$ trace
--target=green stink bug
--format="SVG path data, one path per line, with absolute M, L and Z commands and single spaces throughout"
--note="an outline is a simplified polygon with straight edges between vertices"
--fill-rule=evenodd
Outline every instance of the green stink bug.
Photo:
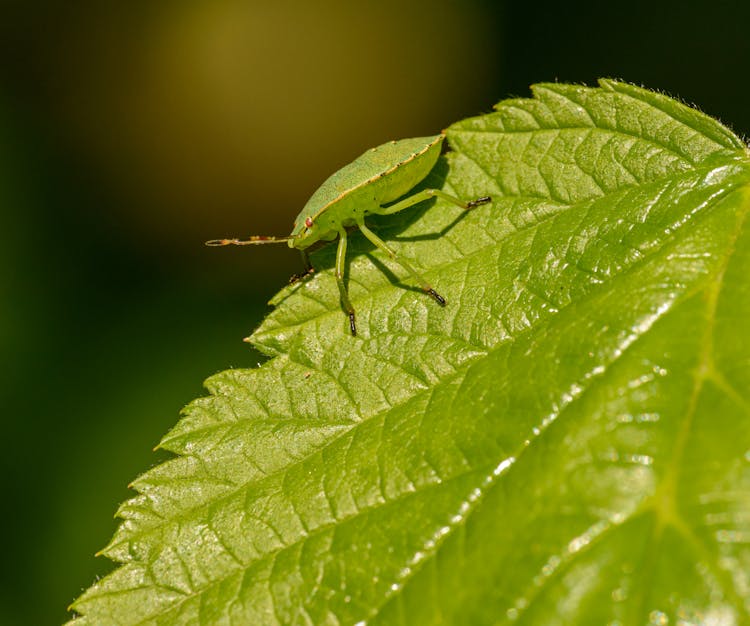
M 431 296 L 439 305 L 444 306 L 446 302 L 408 262 L 399 258 L 392 249 L 364 224 L 364 217 L 371 214 L 389 215 L 405 209 L 424 200 L 437 196 L 467 210 L 492 201 L 488 196 L 465 202 L 438 189 L 426 189 L 399 200 L 427 176 L 437 162 L 445 135 L 440 135 L 392 141 L 371 149 L 330 176 L 309 199 L 295 220 L 292 233 L 285 237 L 253 236 L 246 240 L 230 239 L 219 239 L 207 241 L 208 246 L 247 245 L 287 242 L 289 247 L 299 249 L 302 253 L 307 275 L 313 271 L 305 249 L 319 241 L 331 241 L 339 237 L 335 267 L 335 273 L 342 304 L 348 315 L 351 334 L 356 335 L 355 312 L 348 295 L 344 280 L 344 272 L 347 241 L 347 228 L 357 227 L 366 238 L 409 272 L 424 292 Z

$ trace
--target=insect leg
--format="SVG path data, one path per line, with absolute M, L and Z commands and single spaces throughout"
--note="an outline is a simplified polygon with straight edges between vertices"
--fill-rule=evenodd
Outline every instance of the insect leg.
M 314 269 L 311 264 L 307 250 L 301 249 L 300 251 L 303 263 L 306 273 L 314 272 Z
M 295 274 L 290 277 L 289 284 L 294 284 L 314 273 L 315 271 L 310 262 L 309 257 L 306 250 L 300 250 L 301 255 L 304 269 L 304 272 Z
M 444 298 L 436 292 L 422 276 L 406 261 L 399 258 L 393 250 L 372 231 L 365 225 L 363 220 L 359 220 L 358 225 L 360 230 L 372 243 L 388 255 L 393 260 L 398 263 L 407 270 L 418 283 L 424 292 L 431 296 L 440 306 L 445 306 L 446 302 Z
M 350 328 L 352 335 L 356 337 L 355 311 L 350 301 L 344 281 L 345 260 L 347 244 L 347 236 L 346 232 L 343 228 L 340 233 L 336 257 L 335 271 L 338 288 L 339 288 L 341 301 L 348 315 Z
M 477 206 L 491 202 L 491 197 L 487 196 L 478 198 L 471 201 L 463 201 L 456 197 L 437 189 L 425 189 L 397 203 L 387 207 L 379 207 L 370 211 L 382 215 L 389 215 L 398 212 L 423 201 L 437 196 L 458 206 L 464 209 L 471 209 Z

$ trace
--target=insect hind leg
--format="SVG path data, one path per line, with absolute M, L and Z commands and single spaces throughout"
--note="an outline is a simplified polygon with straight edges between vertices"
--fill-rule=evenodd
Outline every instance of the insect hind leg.
M 430 199 L 434 197 L 438 197 L 464 209 L 469 210 L 481 205 L 491 202 L 491 196 L 485 196 L 469 201 L 464 201 L 439 189 L 425 189 L 396 203 L 387 207 L 378 207 L 370 211 L 382 215 L 389 215 L 403 210 L 423 201 Z
M 384 252 L 394 261 L 398 263 L 407 270 L 418 283 L 423 291 L 437 302 L 441 306 L 445 306 L 446 300 L 439 294 L 434 289 L 416 270 L 412 265 L 405 260 L 400 258 L 387 244 L 365 225 L 363 220 L 359 220 L 358 227 L 367 239 Z

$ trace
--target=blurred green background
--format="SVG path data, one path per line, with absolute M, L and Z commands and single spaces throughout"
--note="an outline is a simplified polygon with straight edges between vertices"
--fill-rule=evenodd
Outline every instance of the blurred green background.
M 5 0 L 0 2 L 0 346 L 3 453 L 1 459 L 3 557 L 0 624 L 54 624 L 66 620 L 65 606 L 112 565 L 93 554 L 111 538 L 117 504 L 128 497 L 127 482 L 167 456 L 150 450 L 176 421 L 180 407 L 201 393 L 203 378 L 224 368 L 253 366 L 263 358 L 240 340 L 262 320 L 268 299 L 299 267 L 298 255 L 284 246 L 247 249 L 206 249 L 203 240 L 227 235 L 286 234 L 307 197 L 325 177 L 369 147 L 393 138 L 432 134 L 460 118 L 489 111 L 494 102 L 509 95 L 528 95 L 529 83 L 554 80 L 592 84 L 598 76 L 617 77 L 676 94 L 745 133 L 750 129 L 750 96 L 748 81 L 750 2 L 635 1 L 629 3 L 495 2 L 485 0 L 355 3 L 338 0 L 265 2 L 222 0 L 47 3 Z

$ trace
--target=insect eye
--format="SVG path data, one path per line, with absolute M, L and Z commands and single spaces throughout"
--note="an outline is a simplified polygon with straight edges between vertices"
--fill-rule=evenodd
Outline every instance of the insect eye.
M 313 226 L 313 222 L 312 218 L 308 217 L 305 220 L 305 225 L 307 228 L 311 228 Z

